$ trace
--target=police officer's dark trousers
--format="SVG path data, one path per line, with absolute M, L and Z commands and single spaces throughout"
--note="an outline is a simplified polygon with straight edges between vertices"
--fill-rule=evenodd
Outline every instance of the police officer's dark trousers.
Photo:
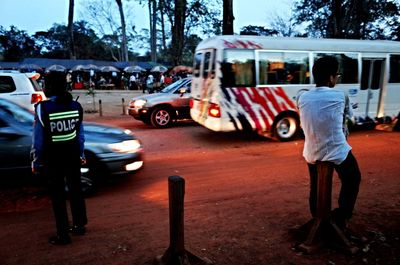
M 340 164 L 334 167 L 336 171 L 341 182 L 341 187 L 339 196 L 338 203 L 339 208 L 334 212 L 338 215 L 338 217 L 343 219 L 343 220 L 351 218 L 356 201 L 359 190 L 359 186 L 361 179 L 361 174 L 358 165 L 357 161 L 350 150 L 346 159 Z M 308 164 L 309 171 L 310 177 L 310 188 L 309 203 L 310 209 L 312 216 L 315 216 L 317 204 L 317 166 L 314 164 Z
M 64 236 L 68 234 L 69 226 L 67 207 L 67 197 L 69 197 L 73 225 L 79 226 L 83 226 L 87 224 L 86 208 L 83 194 L 81 188 L 80 160 L 74 159 L 59 159 L 56 161 L 51 161 L 47 167 L 47 175 L 51 200 L 56 223 L 57 233 L 60 236 Z M 69 192 L 67 196 L 67 194 L 65 189 L 67 184 Z

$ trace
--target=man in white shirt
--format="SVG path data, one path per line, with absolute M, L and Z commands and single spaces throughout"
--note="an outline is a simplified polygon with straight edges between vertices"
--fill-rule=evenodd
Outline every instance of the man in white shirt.
M 300 114 L 300 119 L 305 137 L 305 141 L 303 155 L 308 165 L 310 176 L 310 191 L 309 204 L 311 213 L 314 217 L 316 212 L 317 198 L 317 174 L 316 161 L 325 161 L 332 162 L 340 179 L 342 184 L 339 196 L 338 204 L 338 208 L 333 210 L 332 214 L 332 218 L 340 228 L 344 229 L 346 226 L 346 221 L 351 218 L 359 190 L 359 186 L 361 179 L 361 174 L 356 160 L 351 151 L 351 146 L 347 143 L 344 119 L 351 114 L 349 104 L 344 92 L 339 90 L 334 89 L 340 75 L 338 72 L 338 62 L 335 57 L 329 56 L 318 59 L 315 63 L 312 70 L 316 86 L 308 91 L 302 91 L 297 97 L 297 104 Z M 345 114 L 345 110 L 350 112 Z

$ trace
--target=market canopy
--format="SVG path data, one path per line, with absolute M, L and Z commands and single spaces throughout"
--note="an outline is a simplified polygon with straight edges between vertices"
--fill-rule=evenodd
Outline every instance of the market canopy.
M 158 72 L 163 73 L 167 71 L 168 69 L 167 67 L 160 65 L 154 67 L 149 71 L 154 72 Z
M 45 71 L 48 72 L 66 72 L 67 69 L 65 69 L 67 68 L 61 65 L 55 64 L 53 65 L 52 65 L 46 68 Z
M 121 71 L 116 68 L 117 67 L 111 66 L 102 66 L 104 67 L 100 67 L 100 71 L 103 72 L 119 72 Z
M 124 72 L 129 73 L 137 73 L 146 71 L 147 70 L 137 65 L 135 66 L 130 66 L 126 67 L 122 70 L 124 70 Z

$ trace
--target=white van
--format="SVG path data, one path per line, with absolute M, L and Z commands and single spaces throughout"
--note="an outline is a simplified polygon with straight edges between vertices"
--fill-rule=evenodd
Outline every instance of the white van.
M 0 98 L 6 99 L 19 105 L 27 109 L 32 112 L 34 111 L 34 104 L 38 102 L 47 99 L 42 89 L 36 81 L 41 75 L 37 73 L 21 73 L 17 71 L 0 70 Z
M 215 37 L 202 41 L 197 47 L 195 52 L 191 94 L 191 116 L 193 120 L 213 131 L 253 131 L 285 141 L 294 139 L 300 127 L 298 113 L 295 102 L 295 98 L 299 90 L 315 86 L 311 70 L 316 59 L 326 55 L 335 56 L 339 62 L 339 70 L 342 76 L 336 87 L 348 94 L 355 118 L 356 124 L 371 123 L 378 119 L 392 120 L 397 116 L 400 110 L 400 43 L 395 41 L 326 39 L 292 38 L 281 38 L 258 36 L 224 36 Z

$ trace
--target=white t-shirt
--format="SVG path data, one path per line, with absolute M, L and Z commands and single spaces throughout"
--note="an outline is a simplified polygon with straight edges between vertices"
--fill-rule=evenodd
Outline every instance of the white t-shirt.
M 304 91 L 297 96 L 297 104 L 300 114 L 300 120 L 305 137 L 305 141 L 303 155 L 307 162 L 313 164 L 317 161 L 328 161 L 337 164 L 341 164 L 346 158 L 351 147 L 347 142 L 346 137 L 343 131 L 343 121 L 346 101 L 344 92 L 333 88 L 325 87 L 314 87 L 308 91 Z

